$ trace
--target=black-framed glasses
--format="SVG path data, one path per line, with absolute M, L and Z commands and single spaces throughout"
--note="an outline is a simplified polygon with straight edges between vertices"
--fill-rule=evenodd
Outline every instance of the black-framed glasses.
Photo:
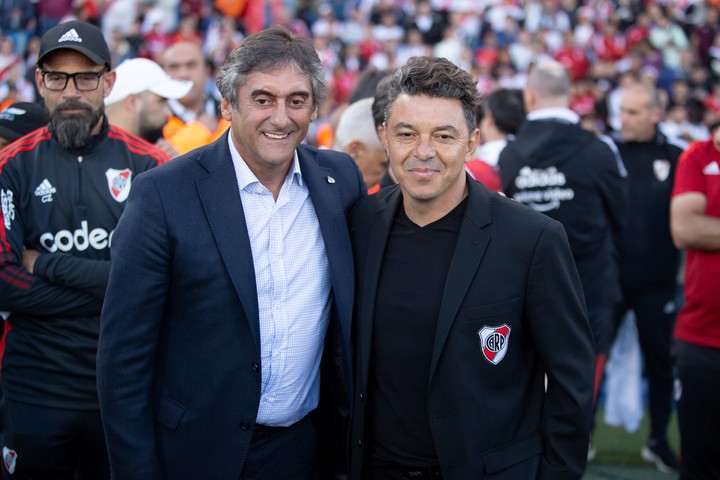
M 100 78 L 106 73 L 106 69 L 100 72 L 78 72 L 71 74 L 63 72 L 49 71 L 42 70 L 43 85 L 49 90 L 54 91 L 63 91 L 66 87 L 69 79 L 72 78 L 76 89 L 79 91 L 92 91 L 98 89 Z

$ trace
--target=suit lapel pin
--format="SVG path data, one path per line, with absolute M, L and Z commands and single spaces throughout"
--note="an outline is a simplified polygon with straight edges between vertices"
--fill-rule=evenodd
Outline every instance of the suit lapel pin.
M 327 175 L 326 180 L 329 184 L 335 184 L 335 179 L 332 177 Z

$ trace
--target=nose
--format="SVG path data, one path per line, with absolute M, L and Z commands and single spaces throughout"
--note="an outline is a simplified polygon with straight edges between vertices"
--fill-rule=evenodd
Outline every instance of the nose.
M 415 151 L 415 155 L 418 159 L 423 160 L 429 160 L 435 156 L 435 151 L 434 147 L 430 138 L 425 136 L 420 136 Z
M 270 120 L 272 125 L 278 129 L 282 129 L 288 126 L 291 121 L 288 115 L 287 106 L 284 102 L 277 102 L 275 107 L 273 110 L 272 115 Z

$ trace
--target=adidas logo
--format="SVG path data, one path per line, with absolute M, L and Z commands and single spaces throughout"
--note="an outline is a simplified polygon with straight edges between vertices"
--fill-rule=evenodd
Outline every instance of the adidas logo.
M 56 192 L 56 188 L 52 186 L 48 179 L 44 179 L 41 183 L 35 190 L 34 195 L 40 197 L 43 203 L 48 203 L 53 201 L 52 195 Z
M 716 161 L 713 161 L 713 162 L 709 164 L 703 169 L 703 173 L 706 175 L 720 175 L 720 167 Z
M 75 42 L 82 43 L 82 39 L 78 34 L 75 29 L 71 29 L 60 37 L 58 41 L 58 43 L 70 41 Z

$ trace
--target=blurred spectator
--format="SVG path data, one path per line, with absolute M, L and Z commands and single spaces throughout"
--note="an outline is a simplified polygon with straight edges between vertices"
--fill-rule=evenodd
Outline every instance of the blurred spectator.
M 590 66 L 590 62 L 585 50 L 576 45 L 575 41 L 575 37 L 572 31 L 567 31 L 563 33 L 563 44 L 561 48 L 555 51 L 554 58 L 564 66 L 568 71 L 573 82 L 576 82 L 584 78 L 587 74 Z
M 489 22 L 490 26 L 495 32 L 499 32 L 505 30 L 507 26 L 507 19 L 509 18 L 515 21 L 515 24 L 523 20 L 525 15 L 523 10 L 520 8 L 515 0 L 501 0 L 496 2 L 491 2 L 491 4 L 487 10 L 484 17 L 485 21 Z
M 199 32 L 199 20 L 197 16 L 193 15 L 186 15 L 181 18 L 177 28 L 170 36 L 170 43 L 177 43 L 182 41 L 197 42 L 203 42 Z
M 339 39 L 346 45 L 354 45 L 359 43 L 364 40 L 367 34 L 367 22 L 360 8 L 352 8 L 348 17 L 341 25 Z
M 640 345 L 644 360 L 644 369 L 647 375 L 650 418 L 650 431 L 647 444 L 642 450 L 642 458 L 656 465 L 661 472 L 670 473 L 678 467 L 678 461 L 667 440 L 667 431 L 671 413 L 674 377 L 671 350 L 671 341 L 677 309 L 676 299 L 676 286 L 680 256 L 671 239 L 669 222 L 670 212 L 670 198 L 677 161 L 685 145 L 677 143 L 657 129 L 662 113 L 660 99 L 655 88 L 636 83 L 624 87 L 621 100 L 621 130 L 616 137 L 616 143 L 627 172 L 628 195 L 626 228 L 614 236 L 619 258 L 622 299 L 615 314 L 615 325 L 619 325 L 629 310 L 634 311 Z
M 527 72 L 530 65 L 533 60 L 533 35 L 525 29 L 521 29 L 518 33 L 517 42 L 509 45 L 508 50 L 514 66 L 519 72 Z
M 664 118 L 659 124 L 659 129 L 663 134 L 679 143 L 685 148 L 692 142 L 698 140 L 705 140 L 710 136 L 707 127 L 696 125 L 690 122 L 687 103 L 671 103 L 666 110 Z
M 656 49 L 662 52 L 665 67 L 670 70 L 676 70 L 680 68 L 680 55 L 682 51 L 689 49 L 689 42 L 686 35 L 680 26 L 676 23 L 671 21 L 659 8 L 655 19 L 655 23 L 651 28 L 649 40 Z
M 498 45 L 500 47 L 505 48 L 510 45 L 514 44 L 517 40 L 520 29 L 519 25 L 516 19 L 509 16 L 505 18 L 505 22 L 504 26 L 502 30 L 496 32 Z
M 189 93 L 179 100 L 170 100 L 169 105 L 173 114 L 163 130 L 164 136 L 181 155 L 197 147 L 205 145 L 218 138 L 229 127 L 229 122 L 219 117 L 217 101 L 209 93 L 211 71 L 202 53 L 200 44 L 193 42 L 179 42 L 164 50 L 158 61 L 170 76 L 177 79 L 193 81 L 193 85 Z
M 311 31 L 314 37 L 320 36 L 324 37 L 339 38 L 342 32 L 342 23 L 335 18 L 334 12 L 332 6 L 328 3 L 321 3 L 317 9 L 318 17 L 311 26 Z
M 49 122 L 49 118 L 44 107 L 39 104 L 23 102 L 17 102 L 0 111 L 0 149 L 17 140 L 23 136 L 45 125 Z
M 594 115 L 596 112 L 596 99 L 594 91 L 594 82 L 589 79 L 582 79 L 574 83 L 571 89 L 571 94 L 569 108 L 580 116 L 581 118 L 588 115 Z
M 33 32 L 36 28 L 35 13 L 35 4 L 27 0 L 2 0 L 0 3 L 0 32 L 5 36 L 11 39 L 14 45 L 16 54 L 21 55 L 25 50 L 27 42 Z
M 171 37 L 163 11 L 158 8 L 149 11 L 144 17 L 140 28 L 140 32 L 143 43 L 142 55 L 152 59 L 157 59 L 171 43 Z
M 193 85 L 191 81 L 176 80 L 169 77 L 158 64 L 147 58 L 128 59 L 116 68 L 116 81 L 112 91 L 104 100 L 105 108 L 109 123 L 117 126 L 157 146 L 166 152 L 171 159 L 179 154 L 167 140 L 163 138 L 163 128 L 172 114 L 167 103 L 168 99 L 180 99 L 188 93 Z
M 525 119 L 525 111 L 522 90 L 498 89 L 488 96 L 478 110 L 478 125 L 481 135 L 481 143 L 476 150 L 474 158 L 466 164 L 466 169 L 474 179 L 480 181 L 489 189 L 497 191 L 502 191 L 498 162 L 500 154 L 509 139 L 512 139 Z
M 15 101 L 32 102 L 36 100 L 35 88 L 31 82 L 21 74 L 22 70 L 22 63 L 14 63 L 8 69 L 0 82 L 0 99 L 5 99 L 0 102 L 0 109 Z
M 439 42 L 443 37 L 443 33 L 446 23 L 442 15 L 433 9 L 430 0 L 418 0 L 416 7 L 417 8 L 411 28 L 418 30 L 422 36 L 422 40 L 424 44 L 432 46 Z
M 74 3 L 74 0 L 37 0 L 37 13 L 39 20 L 39 34 L 43 35 L 46 31 L 60 23 L 61 19 L 68 16 L 72 13 Z
M 222 65 L 230 53 L 237 47 L 244 37 L 242 33 L 239 29 L 235 19 L 229 16 L 222 16 L 218 21 L 212 22 L 208 28 L 203 45 L 203 54 L 215 65 Z
M 432 56 L 432 47 L 424 42 L 421 32 L 415 28 L 411 28 L 406 33 L 405 42 L 399 45 L 396 54 L 396 63 L 402 65 L 406 63 L 408 59 L 414 56 Z
M 465 46 L 458 35 L 455 26 L 450 25 L 445 28 L 443 39 L 433 47 L 433 56 L 441 58 L 446 58 L 457 65 L 462 65 L 462 54 Z
M 715 38 L 720 32 L 720 12 L 715 8 L 711 7 L 705 9 L 704 21 L 699 25 L 695 26 L 691 31 L 691 41 L 696 47 L 700 59 L 704 64 L 709 64 L 710 60 L 710 49 L 712 46 Z
M 598 32 L 593 36 L 592 47 L 594 55 L 597 61 L 612 64 L 618 61 L 626 54 L 627 48 L 627 44 L 624 36 L 619 30 L 616 22 L 612 21 L 603 26 L 602 32 Z
M 595 31 L 593 23 L 594 16 L 594 12 L 592 8 L 588 6 L 584 6 L 579 9 L 577 23 L 573 30 L 576 44 L 583 49 L 587 49 L 591 47 L 592 42 Z
M 388 164 L 387 154 L 378 136 L 374 125 L 372 111 L 373 97 L 362 99 L 350 104 L 341 114 L 334 136 L 334 149 L 348 153 L 358 165 L 369 193 L 373 193 L 379 189 L 379 182 L 387 170 Z

